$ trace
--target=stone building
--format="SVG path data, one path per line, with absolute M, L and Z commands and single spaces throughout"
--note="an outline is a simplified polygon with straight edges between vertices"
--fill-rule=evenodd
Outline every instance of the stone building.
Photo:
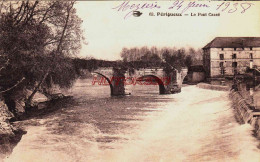
M 193 65 L 188 68 L 188 72 L 186 78 L 185 82 L 186 80 L 189 83 L 197 83 L 201 82 L 205 80 L 205 71 L 202 65 Z
M 217 37 L 214 39 L 203 48 L 203 65 L 206 73 L 206 77 L 216 77 L 231 76 L 235 74 L 244 74 L 247 68 L 256 68 L 260 69 L 260 37 Z

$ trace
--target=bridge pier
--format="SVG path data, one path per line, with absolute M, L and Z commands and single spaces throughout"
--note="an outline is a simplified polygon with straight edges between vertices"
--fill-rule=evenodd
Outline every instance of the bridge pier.
M 184 79 L 187 74 L 187 69 L 182 69 L 179 73 L 178 70 L 173 70 L 169 72 L 165 72 L 164 76 L 169 78 L 170 82 L 164 85 L 165 87 L 165 93 L 163 94 L 170 94 L 179 93 L 181 92 L 182 84 Z
M 125 79 L 125 74 L 126 70 L 125 69 L 113 68 L 113 76 L 111 81 L 112 87 L 111 94 L 112 96 L 116 96 L 125 95 L 125 89 L 124 85 Z
M 181 91 L 180 88 L 177 83 L 176 78 L 177 80 L 177 75 L 178 75 L 177 71 L 173 71 L 166 73 L 165 71 L 165 75 L 164 73 L 165 77 L 169 78 L 169 82 L 164 85 L 165 89 L 165 93 L 163 94 L 170 94 L 177 93 Z

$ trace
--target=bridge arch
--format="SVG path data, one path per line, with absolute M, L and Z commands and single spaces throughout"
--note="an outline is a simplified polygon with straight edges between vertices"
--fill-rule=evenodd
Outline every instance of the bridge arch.
M 99 75 L 105 78 L 109 84 L 110 85 L 110 89 L 111 95 L 115 95 L 114 94 L 113 86 L 109 78 L 102 74 L 98 72 L 92 72 Z
M 151 80 L 151 84 L 153 80 L 154 81 L 158 84 L 159 88 L 159 94 L 166 94 L 166 91 L 165 84 L 158 76 L 152 75 L 144 75 L 139 77 L 138 76 L 137 80 L 145 80 L 145 78 L 149 78 L 153 79 Z M 99 75 L 106 79 L 107 82 L 109 83 L 111 95 L 113 96 L 114 95 L 118 95 L 113 93 L 117 93 L 115 92 L 114 91 L 114 87 L 111 81 L 108 77 L 103 74 L 99 72 L 92 72 Z
M 137 80 L 142 78 L 146 78 L 149 77 L 154 79 L 157 83 L 159 87 L 159 93 L 161 94 L 165 94 L 166 92 L 165 85 L 164 87 L 164 82 L 158 77 L 154 75 L 146 75 L 142 76 L 138 78 L 137 79 Z

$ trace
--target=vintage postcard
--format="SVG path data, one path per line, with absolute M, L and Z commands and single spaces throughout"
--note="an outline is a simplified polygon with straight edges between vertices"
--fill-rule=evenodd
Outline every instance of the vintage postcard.
M 24 0 L 12 1 L 2 0 L 0 4 L 0 161 L 11 162 L 170 162 L 194 162 L 223 161 L 260 162 L 260 1 L 255 1 L 93 1 L 55 1 L 51 0 L 39 1 Z

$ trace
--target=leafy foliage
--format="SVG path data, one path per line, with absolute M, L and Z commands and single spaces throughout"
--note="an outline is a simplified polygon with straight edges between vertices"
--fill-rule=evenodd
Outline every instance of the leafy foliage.
M 14 1 L 10 2 L 6 1 L 1 2 L 0 9 L 0 62 L 3 67 L 0 67 L 0 92 L 12 86 L 24 77 L 26 79 L 21 84 L 7 93 L 3 94 L 8 97 L 17 92 L 26 89 L 39 90 L 35 87 L 51 89 L 53 85 L 57 85 L 63 88 L 67 88 L 71 86 L 78 74 L 72 61 L 71 56 L 75 56 L 80 50 L 82 40 L 84 40 L 80 26 L 82 21 L 76 14 L 76 10 L 73 8 L 75 1 L 28 1 Z
M 147 48 L 149 47 L 142 47 L 140 48 L 134 48 L 126 49 L 128 48 L 123 48 L 121 52 L 121 56 L 124 61 L 132 63 L 133 67 L 141 68 L 142 67 L 146 68 L 147 67 L 166 67 L 179 69 L 183 67 L 188 67 L 194 63 L 200 63 L 200 54 L 202 57 L 202 53 L 199 52 L 192 48 L 187 49 L 189 50 L 183 48 L 179 49 L 173 48 L 165 48 L 159 49 L 155 47 Z

